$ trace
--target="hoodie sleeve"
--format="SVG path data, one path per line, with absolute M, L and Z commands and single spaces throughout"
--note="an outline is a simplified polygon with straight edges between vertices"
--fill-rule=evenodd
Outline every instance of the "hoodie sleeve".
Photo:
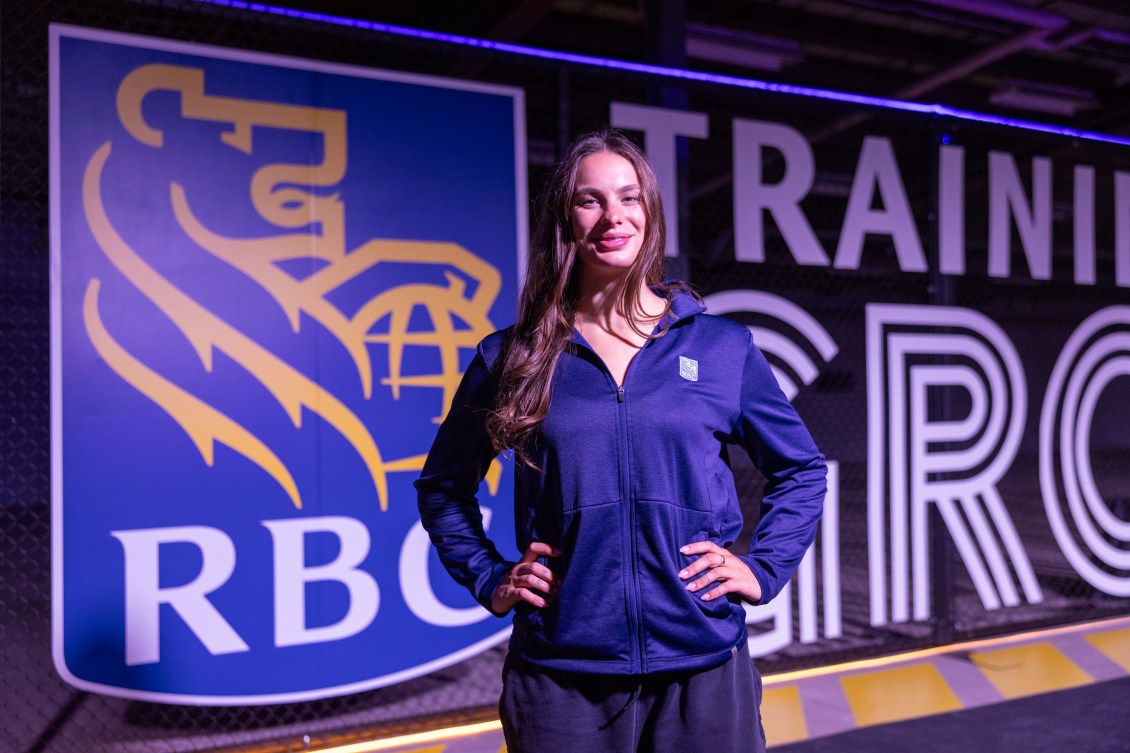
M 826 482 L 827 470 L 824 457 L 817 448 L 808 430 L 780 388 L 765 358 L 751 337 L 743 368 L 740 414 L 735 429 L 736 436 L 767 480 L 762 504 L 760 521 L 753 535 L 749 553 L 741 558 L 750 567 L 762 588 L 761 603 L 767 603 L 778 594 L 792 576 L 815 537 L 827 490 Z
M 494 385 L 481 342 L 478 351 L 463 376 L 447 416 L 438 431 L 419 479 L 415 482 L 421 521 L 447 570 L 455 580 L 468 589 L 479 603 L 494 614 L 490 604 L 494 590 L 505 574 L 515 564 L 504 559 L 486 535 L 476 494 L 495 453 L 485 427 L 485 417 L 493 405 Z

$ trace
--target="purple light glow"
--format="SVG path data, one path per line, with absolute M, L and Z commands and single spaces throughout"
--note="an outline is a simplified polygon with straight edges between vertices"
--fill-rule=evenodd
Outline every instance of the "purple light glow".
M 619 70 L 665 78 L 700 82 L 832 101 L 965 120 L 1093 141 L 1130 146 L 1130 138 L 1096 132 L 954 108 L 939 104 L 922 103 L 808 87 L 769 82 L 761 80 L 562 52 L 476 38 L 286 8 L 239 0 L 195 0 L 199 2 L 295 18 L 438 42 L 492 50 L 516 55 Z

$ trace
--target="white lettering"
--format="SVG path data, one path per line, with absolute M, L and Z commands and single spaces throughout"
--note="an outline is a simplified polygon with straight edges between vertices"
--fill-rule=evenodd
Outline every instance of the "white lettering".
M 1095 244 L 1094 169 L 1084 165 L 1077 165 L 1074 169 L 1074 280 L 1076 284 L 1094 285 L 1096 281 Z
M 856 169 L 835 257 L 835 267 L 841 269 L 859 269 L 865 235 L 871 233 L 887 235 L 891 237 L 902 271 L 921 272 L 927 269 L 926 260 L 890 141 L 884 137 L 865 137 Z M 882 202 L 882 209 L 873 209 L 876 189 Z
M 226 534 L 215 528 L 199 526 L 184 526 L 109 532 L 121 543 L 124 552 L 126 665 L 150 664 L 160 661 L 160 611 L 163 604 L 168 604 L 213 655 L 247 651 L 249 647 L 209 600 L 207 596 L 228 581 L 235 568 L 235 547 Z M 202 562 L 199 573 L 188 583 L 177 586 L 160 587 L 160 547 L 166 544 L 188 544 L 199 548 Z
M 1010 276 L 1011 260 L 1011 219 L 1015 221 L 1021 244 L 1033 279 L 1051 280 L 1051 161 L 1043 157 L 1033 157 L 1032 162 L 1033 195 L 1030 207 L 1013 156 L 1007 153 L 994 151 L 989 153 L 989 275 L 993 277 L 1006 278 Z
M 371 575 L 357 568 L 368 555 L 370 548 L 370 535 L 365 525 L 356 519 L 340 516 L 262 521 L 272 535 L 274 547 L 275 644 L 280 647 L 329 641 L 345 638 L 359 633 L 371 624 L 379 609 L 379 587 Z M 336 623 L 317 627 L 308 627 L 306 621 L 306 588 L 309 583 L 329 581 L 343 584 L 349 592 L 349 605 L 345 616 Z M 305 536 L 312 533 L 329 533 L 338 539 L 340 547 L 337 557 L 326 565 L 306 566 Z
M 645 135 L 645 150 L 655 173 L 664 202 L 664 217 L 666 228 L 666 256 L 675 257 L 679 255 L 680 222 L 677 159 L 677 136 L 705 139 L 708 135 L 708 116 L 702 113 L 682 111 L 613 102 L 611 106 L 610 121 L 613 127 L 642 131 Z
M 817 170 L 812 146 L 801 132 L 783 123 L 735 118 L 732 135 L 734 252 L 737 262 L 766 262 L 767 226 L 775 226 L 787 251 L 801 265 L 860 269 L 863 245 L 868 234 L 889 236 L 901 270 L 920 273 L 930 266 L 890 139 L 877 136 L 864 136 L 834 254 L 830 257 L 801 206 L 814 186 Z M 1053 196 L 1051 159 L 1032 157 L 1030 187 L 1021 176 L 1014 155 L 1001 151 L 988 151 L 986 193 L 972 200 L 988 205 L 987 274 L 996 278 L 1011 278 L 1014 231 L 1031 279 L 1052 279 Z M 664 217 L 668 229 L 666 255 L 677 256 L 680 223 L 677 161 L 679 137 L 708 138 L 709 122 L 707 114 L 613 102 L 609 113 L 614 126 L 642 131 L 662 192 L 667 198 Z M 940 144 L 937 153 L 936 218 L 939 272 L 949 275 L 967 274 L 966 148 Z M 1097 285 L 1095 168 L 1075 164 L 1073 193 L 1074 281 L 1076 285 Z M 1113 172 L 1115 284 L 1130 288 L 1130 173 Z M 771 183 L 767 175 L 781 176 Z
M 806 310 L 789 300 L 777 295 L 756 290 L 734 289 L 711 294 L 703 299 L 712 314 L 745 313 L 759 313 L 773 318 L 797 332 L 808 347 L 814 347 L 826 363 L 838 354 L 838 346 L 825 328 Z M 801 385 L 811 385 L 819 375 L 820 368 L 808 354 L 805 347 L 774 328 L 755 325 L 747 325 L 757 344 L 764 353 L 773 355 L 787 366 L 791 374 L 774 365 L 770 365 L 778 384 L 788 399 L 792 400 L 798 394 Z
M 736 119 L 733 123 L 734 220 L 735 254 L 738 261 L 764 262 L 765 258 L 765 239 L 763 209 L 770 212 L 796 262 L 804 265 L 827 266 L 830 261 L 798 204 L 812 187 L 815 174 L 815 165 L 811 146 L 800 132 L 783 124 Z M 784 161 L 784 177 L 776 184 L 764 184 L 762 152 L 766 147 L 778 150 Z
M 1039 432 L 1040 481 L 1045 508 L 1056 540 L 1069 562 L 1084 579 L 1103 592 L 1120 597 L 1130 596 L 1130 577 L 1124 574 L 1130 567 L 1130 522 L 1117 517 L 1102 497 L 1093 473 L 1090 442 L 1092 425 L 1098 399 L 1115 378 L 1130 376 L 1130 307 L 1114 306 L 1100 310 L 1086 319 L 1069 338 L 1052 372 L 1041 413 Z
M 939 149 L 938 228 L 939 256 L 939 271 L 944 274 L 965 275 L 965 214 L 964 163 L 965 153 L 963 147 L 942 145 Z
M 1130 287 L 1130 173 L 1115 171 L 1115 270 L 1116 284 L 1121 287 Z
M 887 624 L 886 543 L 888 502 L 891 558 L 890 619 L 897 623 L 910 619 L 910 585 L 913 581 L 913 620 L 924 620 L 930 617 L 927 505 L 936 504 L 987 610 L 1021 603 L 1014 576 L 1031 604 L 1043 599 L 1029 560 L 996 486 L 1016 454 L 1023 431 L 1027 400 L 1023 367 L 1009 338 L 994 322 L 974 311 L 958 308 L 869 304 L 866 311 L 869 428 L 868 493 L 869 548 L 873 625 Z M 964 419 L 931 420 L 929 409 L 932 390 L 957 388 L 966 391 L 972 409 Z M 976 369 L 963 362 L 921 363 L 925 356 L 957 357 L 977 365 Z M 946 443 L 958 444 L 958 450 L 937 449 Z M 953 330 L 949 332 L 929 331 L 926 327 Z
M 464 608 L 451 607 L 439 600 L 432 588 L 428 563 L 431 550 L 431 543 L 427 533 L 420 522 L 416 522 L 411 528 L 402 545 L 398 569 L 402 595 L 410 610 L 424 622 L 441 627 L 460 627 L 476 623 L 490 616 L 488 611 L 477 605 Z M 493 511 L 482 506 L 484 528 L 488 528 Z

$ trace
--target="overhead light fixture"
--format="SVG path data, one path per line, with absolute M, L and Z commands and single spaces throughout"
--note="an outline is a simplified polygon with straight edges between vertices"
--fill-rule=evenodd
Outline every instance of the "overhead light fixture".
M 990 95 L 989 100 L 992 104 L 1038 112 L 1067 116 L 1074 116 L 1078 111 L 1100 108 L 1100 102 L 1091 91 L 1070 87 L 1018 80 L 1006 80 L 1001 82 L 1000 87 Z
M 795 43 L 703 24 L 688 23 L 686 27 L 685 55 L 691 58 L 758 70 L 779 71 L 787 66 L 801 61 L 804 57 Z

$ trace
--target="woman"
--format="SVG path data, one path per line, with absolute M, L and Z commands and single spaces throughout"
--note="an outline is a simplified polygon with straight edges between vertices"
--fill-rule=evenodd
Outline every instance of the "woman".
M 765 603 L 781 590 L 811 543 L 825 494 L 825 465 L 809 434 L 782 392 L 746 327 L 709 314 L 684 284 L 661 282 L 665 237 L 661 202 L 654 174 L 638 147 L 615 131 L 583 135 L 571 146 L 539 200 L 537 221 L 517 324 L 480 342 L 418 481 L 420 516 L 449 572 L 496 616 L 515 612 L 500 709 L 510 753 L 529 751 L 761 751 L 765 745 L 759 719 L 760 681 L 748 656 L 742 602 Z M 492 457 L 507 449 L 516 455 L 515 521 L 521 560 L 507 562 L 485 535 L 475 494 Z M 748 555 L 729 550 L 743 523 L 728 463 L 728 443 L 741 444 L 768 479 L 761 518 Z

